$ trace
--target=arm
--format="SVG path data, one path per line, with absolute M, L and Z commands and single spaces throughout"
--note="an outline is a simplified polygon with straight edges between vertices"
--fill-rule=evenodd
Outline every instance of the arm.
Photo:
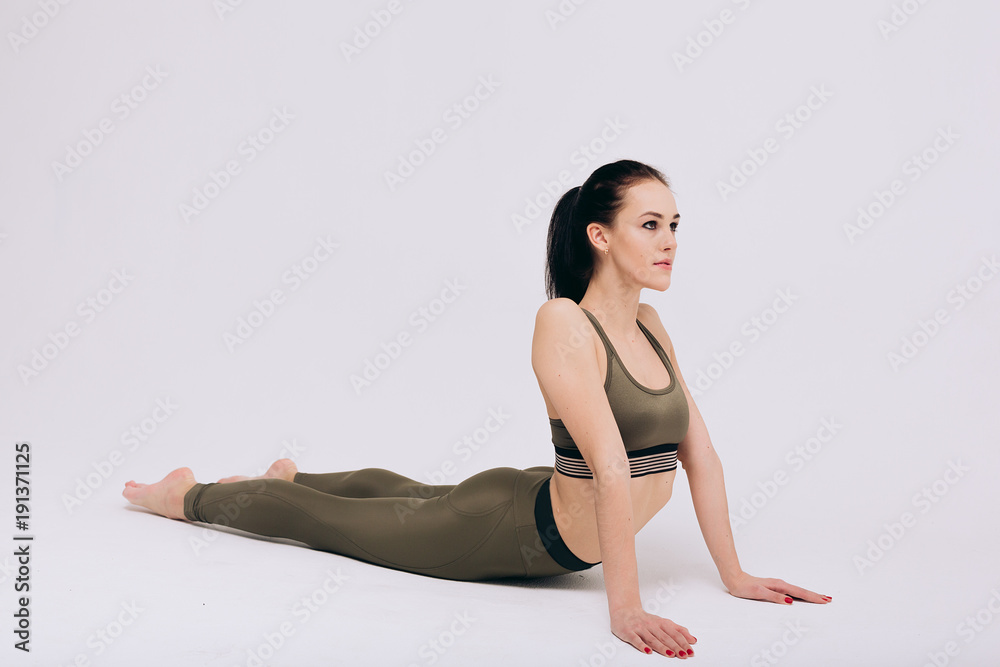
M 722 466 L 721 461 L 711 442 L 705 423 L 687 387 L 682 380 L 681 385 L 687 397 L 690 418 L 687 434 L 678 447 L 678 459 L 687 476 L 697 519 L 703 536 L 723 582 L 730 591 L 743 573 L 737 555 L 732 534 Z M 669 353 L 676 372 L 677 365 L 671 348 Z
M 604 379 L 599 372 L 597 345 L 603 346 L 586 316 L 572 300 L 559 298 L 548 301 L 538 311 L 532 348 L 532 365 L 540 385 L 555 408 L 593 474 L 594 504 L 612 631 L 619 638 L 647 654 L 653 651 L 670 656 L 690 648 L 695 639 L 682 626 L 644 611 L 641 606 L 635 550 L 635 534 L 632 508 L 630 468 L 619 429 L 603 386 Z
M 614 619 L 631 609 L 641 608 L 639 591 L 632 504 L 630 492 L 630 468 L 622 446 L 622 459 L 608 459 L 594 468 L 595 505 L 601 554 L 610 616 Z
M 532 366 L 541 385 L 594 475 L 593 488 L 599 542 L 610 611 L 639 605 L 639 595 L 630 486 L 630 469 L 622 438 L 603 387 L 595 346 L 596 333 L 586 316 L 571 299 L 554 299 L 542 304 L 537 314 L 532 349 Z
M 811 602 L 824 603 L 832 599 L 775 578 L 760 578 L 752 576 L 742 570 L 736 552 L 731 527 L 722 464 L 709 436 L 707 427 L 681 374 L 672 343 L 653 309 L 649 307 L 645 312 L 653 324 L 650 329 L 665 348 L 687 399 L 689 410 L 689 424 L 687 433 L 678 447 L 678 460 L 687 475 L 695 512 L 703 536 L 723 583 L 731 594 L 737 597 L 765 600 L 783 604 L 792 604 L 792 596 Z

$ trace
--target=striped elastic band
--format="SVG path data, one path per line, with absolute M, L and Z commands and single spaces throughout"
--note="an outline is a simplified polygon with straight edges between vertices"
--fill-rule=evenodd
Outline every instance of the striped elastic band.
M 678 443 L 667 443 L 627 452 L 630 466 L 630 476 L 634 478 L 656 473 L 676 470 Z M 582 455 L 578 449 L 555 446 L 556 456 L 555 470 L 567 476 L 585 479 L 592 479 L 593 475 Z

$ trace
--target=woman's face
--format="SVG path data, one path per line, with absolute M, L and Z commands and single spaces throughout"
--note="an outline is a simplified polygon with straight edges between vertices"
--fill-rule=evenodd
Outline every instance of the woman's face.
M 631 187 L 626 196 L 624 205 L 616 218 L 613 229 L 605 230 L 608 254 L 602 258 L 612 263 L 620 274 L 630 277 L 638 286 L 663 291 L 669 287 L 677 244 L 674 233 L 679 223 L 679 216 L 674 198 L 668 187 L 656 180 L 648 180 Z M 605 255 L 601 247 L 600 254 Z

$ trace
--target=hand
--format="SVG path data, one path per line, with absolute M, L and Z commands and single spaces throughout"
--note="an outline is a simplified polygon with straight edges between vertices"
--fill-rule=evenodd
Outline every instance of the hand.
M 611 629 L 615 636 L 645 653 L 655 652 L 668 657 L 690 657 L 694 655 L 690 645 L 698 641 L 686 628 L 671 621 L 646 612 L 640 607 L 624 609 L 611 615 Z
M 788 583 L 781 579 L 773 578 L 758 578 L 742 572 L 732 580 L 725 584 L 730 593 L 736 597 L 769 601 L 781 604 L 792 604 L 792 598 L 797 598 L 809 602 L 824 604 L 832 600 L 831 596 L 825 596 Z

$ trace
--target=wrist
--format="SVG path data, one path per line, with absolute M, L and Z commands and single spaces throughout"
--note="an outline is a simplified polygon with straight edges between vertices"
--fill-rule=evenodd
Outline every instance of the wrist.
M 738 568 L 724 572 L 719 572 L 723 583 L 727 589 L 731 589 L 735 584 L 745 573 L 739 568 Z
M 609 613 L 611 617 L 615 617 L 619 615 L 640 610 L 642 609 L 641 602 L 637 595 L 636 597 L 625 600 L 613 602 L 609 601 Z
M 615 608 L 611 608 L 609 611 L 609 617 L 612 621 L 631 618 L 640 613 L 645 611 L 639 604 L 632 606 L 623 606 Z

